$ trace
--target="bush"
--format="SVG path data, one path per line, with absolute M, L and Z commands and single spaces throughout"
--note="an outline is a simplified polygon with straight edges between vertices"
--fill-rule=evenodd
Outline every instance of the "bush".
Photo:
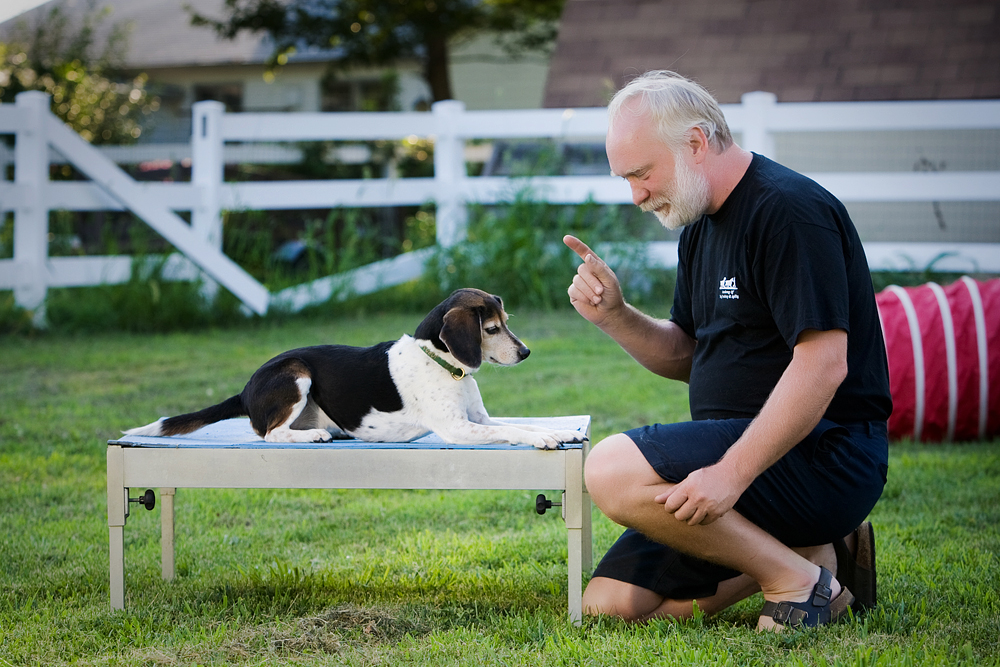
M 646 220 L 639 220 L 640 226 L 619 206 L 602 206 L 590 201 L 578 206 L 559 206 L 534 199 L 530 188 L 517 192 L 512 201 L 495 206 L 476 206 L 471 208 L 467 239 L 450 248 L 438 250 L 428 264 L 428 277 L 445 294 L 457 288 L 471 286 L 499 294 L 510 304 L 545 309 L 550 309 L 568 304 L 566 292 L 580 262 L 576 254 L 562 243 L 564 234 L 573 234 L 592 247 L 609 241 L 617 244 L 613 253 L 604 253 L 604 257 L 616 272 L 630 301 L 645 301 L 655 294 L 657 300 L 672 298 L 672 273 L 651 269 L 643 250 L 650 231 Z
M 96 332 L 113 330 L 135 332 L 163 332 L 201 328 L 242 320 L 238 300 L 222 288 L 211 300 L 205 296 L 202 282 L 168 281 L 163 279 L 163 269 L 167 258 L 152 260 L 138 256 L 133 262 L 131 278 L 122 284 L 82 288 L 51 289 L 46 302 L 46 314 L 49 325 L 53 330 L 69 332 Z
M 33 332 L 34 328 L 32 320 L 32 313 L 16 305 L 14 298 L 13 292 L 8 292 L 0 295 L 0 334 L 28 334 Z
M 146 75 L 123 76 L 124 65 L 123 54 L 127 52 L 127 25 L 115 24 L 99 39 L 97 30 L 110 13 L 109 8 L 88 10 L 80 21 L 74 21 L 62 3 L 56 3 L 30 26 L 23 20 L 17 21 L 0 44 L 0 103 L 13 103 L 20 92 L 35 90 L 47 93 L 51 98 L 51 110 L 85 140 L 97 144 L 133 143 L 141 134 L 149 116 L 159 108 L 159 101 L 149 95 L 145 87 Z
M 938 271 L 933 267 L 940 261 L 948 257 L 951 253 L 942 253 L 933 258 L 922 270 L 915 267 L 911 270 L 881 271 L 871 272 L 874 291 L 879 292 L 891 285 L 896 285 L 904 287 L 923 285 L 928 282 L 935 282 L 942 285 L 947 285 L 961 278 L 962 273 L 947 273 Z

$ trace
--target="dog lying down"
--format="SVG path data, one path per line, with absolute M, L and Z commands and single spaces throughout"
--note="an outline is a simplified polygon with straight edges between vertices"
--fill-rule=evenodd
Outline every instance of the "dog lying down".
M 484 361 L 504 366 L 513 366 L 528 357 L 530 351 L 509 329 L 501 298 L 476 289 L 459 289 L 434 308 L 418 326 L 414 335 L 364 348 L 340 345 L 321 345 L 290 350 L 268 361 L 254 373 L 241 393 L 201 411 L 161 419 L 149 425 L 125 431 L 125 435 L 168 436 L 185 434 L 225 419 L 248 415 L 255 432 L 269 442 L 317 442 L 340 438 L 355 438 L 367 441 L 408 442 L 432 431 L 449 444 L 529 444 L 541 449 L 553 449 L 563 442 L 582 442 L 583 433 L 500 423 L 489 418 L 473 375 Z

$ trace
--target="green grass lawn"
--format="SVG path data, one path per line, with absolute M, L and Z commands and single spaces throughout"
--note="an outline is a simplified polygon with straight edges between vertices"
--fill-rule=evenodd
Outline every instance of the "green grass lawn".
M 105 458 L 105 443 L 122 429 L 208 405 L 239 391 L 252 371 L 272 355 L 292 347 L 320 343 L 370 344 L 414 331 L 419 315 L 386 315 L 324 323 L 299 321 L 174 335 L 0 338 L 0 665 L 385 664 L 608 665 L 701 664 L 913 665 L 996 664 L 1000 629 L 1000 442 L 944 446 L 897 444 L 891 450 L 889 484 L 872 517 L 877 532 L 880 605 L 872 614 L 830 627 L 775 636 L 754 633 L 759 595 L 715 617 L 635 626 L 598 618 L 575 628 L 566 620 L 565 531 L 556 511 L 540 517 L 533 512 L 533 492 L 178 490 L 176 509 L 178 578 L 169 584 L 159 577 L 159 512 L 134 508 L 126 529 L 126 613 L 109 610 Z M 636 424 L 687 418 L 686 386 L 652 377 L 606 338 L 571 312 L 516 314 L 510 324 L 532 349 L 531 359 L 512 369 L 484 369 L 477 377 L 487 406 L 495 416 L 593 415 L 593 441 Z M 595 558 L 610 546 L 620 530 L 595 510 Z

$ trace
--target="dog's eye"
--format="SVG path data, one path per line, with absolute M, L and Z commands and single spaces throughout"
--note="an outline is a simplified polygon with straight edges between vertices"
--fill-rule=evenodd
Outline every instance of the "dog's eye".
M 485 329 L 486 333 L 490 335 L 494 335 L 500 332 L 500 327 L 496 326 L 490 326 Z

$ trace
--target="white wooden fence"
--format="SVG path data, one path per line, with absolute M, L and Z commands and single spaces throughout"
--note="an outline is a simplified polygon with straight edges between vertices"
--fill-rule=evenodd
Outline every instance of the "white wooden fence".
M 32 92 L 19 94 L 15 105 L 0 105 L 0 134 L 16 134 L 14 182 L 0 180 L 0 215 L 14 211 L 13 258 L 0 260 L 0 289 L 13 289 L 17 303 L 43 320 L 46 289 L 125 281 L 131 272 L 129 257 L 48 257 L 48 217 L 51 210 L 131 210 L 183 253 L 168 265 L 168 275 L 185 280 L 202 273 L 234 293 L 252 311 L 263 314 L 273 302 L 295 309 L 331 297 L 333 277 L 272 294 L 222 253 L 221 211 L 421 205 L 432 201 L 436 204 L 437 243 L 447 247 L 465 238 L 467 202 L 490 203 L 506 200 L 519 186 L 507 177 L 467 177 L 464 154 L 467 140 L 547 138 L 559 141 L 604 140 L 607 121 L 605 108 L 550 110 L 466 111 L 458 101 L 437 102 L 430 113 L 224 113 L 223 104 L 204 101 L 193 106 L 192 177 L 189 183 L 139 183 L 131 179 L 104 153 L 81 140 L 48 111 L 48 96 Z M 772 156 L 774 132 L 1000 129 L 1000 101 L 776 104 L 774 94 L 757 92 L 744 95 L 742 104 L 722 106 L 732 130 L 741 134 L 744 148 Z M 434 139 L 434 177 L 320 181 L 223 182 L 224 149 L 233 142 L 274 142 L 399 140 L 413 137 Z M 901 202 L 1000 201 L 1000 171 L 953 172 L 808 173 L 845 202 Z M 920 267 L 945 254 L 934 266 L 939 270 L 1000 272 L 1000 243 L 874 243 L 865 245 L 873 269 Z M 550 176 L 530 179 L 537 196 L 553 203 L 631 203 L 628 184 L 611 176 Z M 427 250 L 409 253 L 359 269 L 344 277 L 359 294 L 412 279 L 421 273 Z M 49 181 L 50 147 L 92 180 L 85 182 Z M 651 243 L 649 255 L 667 267 L 676 263 L 676 243 Z M 191 225 L 175 212 L 191 210 Z

